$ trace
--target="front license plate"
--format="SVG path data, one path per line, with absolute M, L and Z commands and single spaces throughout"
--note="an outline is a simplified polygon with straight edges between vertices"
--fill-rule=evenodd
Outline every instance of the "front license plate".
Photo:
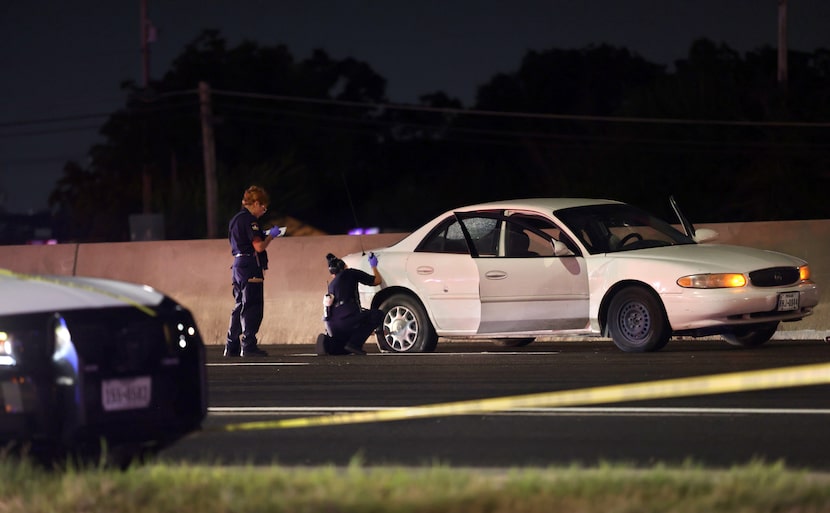
M 777 311 L 793 311 L 799 309 L 799 292 L 788 292 L 779 294 L 778 299 Z
M 151 400 L 151 378 L 147 376 L 128 379 L 121 379 L 103 380 L 101 392 L 102 404 L 105 411 L 114 411 L 147 408 Z

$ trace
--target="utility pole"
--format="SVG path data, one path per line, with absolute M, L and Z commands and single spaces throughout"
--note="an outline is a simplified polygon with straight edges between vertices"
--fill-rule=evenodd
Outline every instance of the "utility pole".
M 785 93 L 788 87 L 788 76 L 787 55 L 788 51 L 787 44 L 787 0 L 778 0 L 778 84 Z
M 140 33 L 141 55 L 142 79 L 142 88 L 145 93 L 149 83 L 149 58 L 148 33 L 150 24 L 147 15 L 147 0 L 140 0 Z M 142 196 L 143 214 L 151 214 L 152 186 L 151 177 L 146 161 L 142 167 Z
M 147 14 L 147 0 L 140 0 L 140 34 L 141 52 L 142 74 L 142 87 L 146 89 L 149 82 L 149 58 L 148 33 L 150 29 L 150 23 Z
M 203 139 L 203 155 L 206 191 L 207 238 L 212 239 L 217 238 L 217 204 L 218 190 L 216 172 L 215 149 L 212 110 L 210 88 L 206 82 L 200 81 L 199 86 L 199 91 L 201 122 Z

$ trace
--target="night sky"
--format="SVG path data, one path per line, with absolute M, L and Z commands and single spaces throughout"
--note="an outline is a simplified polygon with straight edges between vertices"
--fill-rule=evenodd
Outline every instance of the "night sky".
M 476 88 L 497 73 L 515 71 L 527 50 L 570 49 L 605 43 L 626 48 L 652 62 L 669 65 L 685 56 L 693 40 L 705 37 L 743 53 L 767 45 L 778 46 L 778 0 L 418 0 L 147 0 L 149 17 L 158 31 L 158 40 L 151 45 L 151 77 L 161 77 L 175 57 L 204 29 L 218 29 L 232 47 L 247 38 L 263 45 L 285 44 L 298 60 L 308 57 L 313 48 L 323 48 L 334 59 L 352 57 L 366 62 L 387 80 L 387 95 L 393 103 L 416 103 L 419 95 L 441 90 L 468 106 L 475 100 Z M 139 30 L 140 0 L 6 0 L 0 4 L 0 68 L 0 207 L 21 214 L 46 208 L 46 200 L 67 159 L 83 163 L 104 118 L 90 115 L 107 115 L 125 104 L 119 82 L 142 79 Z M 830 47 L 830 0 L 788 0 L 788 45 L 791 50 L 811 51 Z M 78 119 L 58 123 L 49 121 L 69 117 Z

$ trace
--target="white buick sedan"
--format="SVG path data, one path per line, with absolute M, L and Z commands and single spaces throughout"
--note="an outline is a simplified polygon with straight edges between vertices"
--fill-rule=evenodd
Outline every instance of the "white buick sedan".
M 433 352 L 439 338 L 494 339 L 506 345 L 524 346 L 540 336 L 589 335 L 610 337 L 619 349 L 628 352 L 656 351 L 665 346 L 673 335 L 698 336 L 719 335 L 731 344 L 753 348 L 771 339 L 781 322 L 797 321 L 811 314 L 819 299 L 818 287 L 810 278 L 808 262 L 791 255 L 744 247 L 700 243 L 717 237 L 712 230 L 695 230 L 671 200 L 684 232 L 632 205 L 610 200 L 563 198 L 540 198 L 487 203 L 454 209 L 437 217 L 392 246 L 373 250 L 379 259 L 384 282 L 380 287 L 361 287 L 361 304 L 381 309 L 385 316 L 376 340 L 384 352 Z M 350 267 L 368 269 L 365 255 L 351 254 L 343 258 Z

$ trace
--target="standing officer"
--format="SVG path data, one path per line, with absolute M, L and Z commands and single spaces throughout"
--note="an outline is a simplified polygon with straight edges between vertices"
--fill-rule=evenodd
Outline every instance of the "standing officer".
M 348 268 L 342 260 L 330 253 L 326 256 L 329 271 L 334 277 L 328 286 L 328 293 L 324 298 L 328 334 L 322 334 L 318 337 L 317 354 L 353 354 L 362 355 L 366 354 L 362 347 L 368 337 L 382 322 L 383 314 L 379 309 L 361 309 L 357 284 L 376 286 L 382 284 L 382 277 L 377 268 L 378 260 L 374 254 L 370 254 L 369 261 L 373 276 L 361 270 Z
M 251 186 L 243 193 L 242 208 L 229 222 L 229 241 L 234 261 L 232 267 L 232 279 L 235 304 L 231 314 L 224 353 L 224 357 L 235 357 L 266 356 L 267 352 L 257 347 L 257 340 L 256 336 L 262 322 L 264 311 L 264 275 L 263 270 L 267 268 L 267 255 L 265 251 L 271 241 L 281 233 L 277 226 L 263 232 L 260 228 L 258 219 L 266 213 L 269 202 L 267 191 L 258 186 Z

